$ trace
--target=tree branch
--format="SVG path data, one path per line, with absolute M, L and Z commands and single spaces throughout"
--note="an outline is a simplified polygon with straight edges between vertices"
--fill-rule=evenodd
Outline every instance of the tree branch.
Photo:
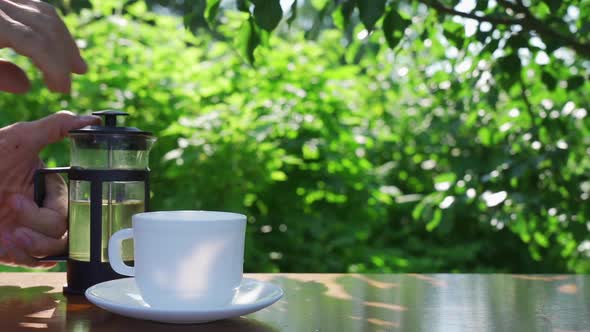
M 533 129 L 535 136 L 538 134 L 538 129 L 535 121 L 536 119 L 535 115 L 533 111 L 532 106 L 527 95 L 527 89 L 523 79 L 521 73 L 518 73 L 519 83 L 521 92 L 521 96 L 526 108 L 527 113 L 529 116 L 531 123 L 531 128 Z
M 446 6 L 436 0 L 417 0 L 428 6 L 444 14 L 454 15 L 475 20 L 481 22 L 487 22 L 496 25 L 518 25 L 522 26 L 524 30 L 536 32 L 540 37 L 547 39 L 552 39 L 560 41 L 562 45 L 572 48 L 578 54 L 585 57 L 590 58 L 590 43 L 585 43 L 578 40 L 572 35 L 564 35 L 550 27 L 551 26 L 534 16 L 528 8 L 520 0 L 515 3 L 504 0 L 497 1 L 504 6 L 524 15 L 524 18 L 501 17 L 483 16 L 472 13 L 462 12 Z
M 498 17 L 482 16 L 471 13 L 464 12 L 456 10 L 453 8 L 447 7 L 439 2 L 438 1 L 422 0 L 418 0 L 426 5 L 431 7 L 442 13 L 447 14 L 454 15 L 462 17 L 476 20 L 480 22 L 488 22 L 495 25 L 510 25 L 519 24 L 520 20 L 508 17 Z
M 579 54 L 590 58 L 590 43 L 583 43 L 579 41 L 572 35 L 564 35 L 553 29 L 547 23 L 540 20 L 520 1 L 518 1 L 517 5 L 505 0 L 499 0 L 498 2 L 508 8 L 510 8 L 525 15 L 524 18 L 520 24 L 529 30 L 537 32 L 541 37 L 550 38 L 562 41 L 563 44 L 570 47 L 575 50 Z

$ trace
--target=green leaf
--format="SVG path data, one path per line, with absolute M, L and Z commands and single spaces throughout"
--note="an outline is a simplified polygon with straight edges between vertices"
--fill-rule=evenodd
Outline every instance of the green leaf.
M 256 194 L 251 193 L 247 193 L 244 197 L 243 204 L 244 206 L 249 207 L 253 205 L 257 198 Z
M 541 75 L 541 79 L 542 81 L 546 86 L 549 90 L 554 91 L 557 85 L 557 81 L 553 75 L 546 71 L 543 71 Z
M 92 7 L 92 3 L 89 1 L 91 0 L 71 0 L 69 3 L 71 9 L 75 12 L 79 12 L 83 9 L 93 8 Z
M 261 37 L 252 17 L 251 16 L 248 20 L 243 23 L 240 29 L 240 34 L 238 37 L 238 42 L 240 53 L 245 56 L 250 64 L 254 64 L 255 61 L 254 54 L 255 49 L 260 45 L 261 41 Z
M 539 232 L 535 232 L 534 235 L 533 235 L 536 242 L 538 244 L 542 247 L 546 248 L 549 246 L 549 242 L 546 236 Z
M 383 258 L 378 256 L 375 256 L 371 257 L 371 260 L 374 265 L 378 267 L 383 267 L 385 266 L 385 262 Z
M 331 0 L 312 0 L 310 1 L 312 5 L 316 10 L 320 10 L 325 7 L 325 5 Z
M 293 4 L 291 6 L 291 14 L 289 18 L 288 17 L 287 22 L 289 25 L 290 26 L 296 18 L 297 17 L 298 9 L 298 0 L 294 0 Z
M 287 180 L 287 176 L 284 172 L 280 171 L 273 171 L 271 174 L 271 179 L 274 181 L 285 181 Z
M 367 30 L 372 31 L 378 19 L 384 14 L 385 8 L 386 0 L 364 0 L 357 2 L 357 6 L 359 10 L 359 15 L 362 22 Z
M 490 129 L 486 127 L 483 127 L 479 129 L 478 133 L 478 137 L 482 145 L 488 146 L 492 144 L 492 133 Z
M 512 231 L 513 231 L 518 234 L 522 241 L 526 243 L 530 243 L 531 237 L 527 224 L 528 223 L 523 220 L 518 220 L 517 222 L 512 225 Z
M 554 13 L 558 11 L 562 3 L 562 1 L 560 0 L 544 0 L 543 2 L 548 5 L 552 12 L 554 12 Z
M 485 11 L 488 7 L 488 0 L 479 0 L 475 2 L 477 3 L 476 4 L 475 11 Z
M 426 230 L 429 232 L 432 232 L 440 223 L 442 219 L 442 212 L 440 209 L 436 209 L 433 214 L 433 216 L 430 222 L 428 222 L 426 226 Z
M 93 9 L 94 9 L 99 12 L 106 16 L 107 15 L 111 15 L 116 11 L 120 10 L 123 6 L 123 2 L 114 0 L 105 0 L 101 1 L 93 1 L 92 3 Z M 64 0 L 60 1 L 61 2 Z M 67 7 L 69 6 L 64 6 Z
M 405 29 L 410 25 L 411 21 L 404 18 L 392 7 L 387 13 L 383 21 L 383 32 L 389 47 L 392 49 L 396 47 L 401 40 L 404 35 Z
M 302 152 L 303 158 L 308 160 L 311 159 L 315 159 L 319 158 L 320 155 L 319 150 L 315 145 L 308 144 L 304 144 L 302 148 Z
M 270 31 L 274 30 L 280 22 L 282 18 L 283 12 L 279 0 L 251 0 L 254 4 L 254 17 L 258 26 L 265 30 Z
M 214 26 L 216 22 L 217 15 L 221 0 L 208 0 L 207 3 L 207 7 L 205 13 L 207 21 L 208 22 L 210 26 Z
M 208 27 L 208 25 L 204 15 L 206 8 L 207 4 L 207 0 L 197 0 L 193 1 L 188 1 L 184 3 L 184 12 L 185 14 L 183 18 L 184 24 L 185 27 L 194 32 L 201 28 Z
M 263 216 L 268 214 L 268 207 L 262 200 L 258 199 L 255 204 L 258 209 Z
M 522 65 L 519 57 L 517 53 L 513 52 L 499 59 L 498 59 L 497 63 L 500 76 L 501 74 L 501 82 L 505 89 L 508 89 L 514 85 L 519 78 L 521 74 Z
M 416 205 L 412 212 L 412 218 L 415 220 L 419 220 L 422 215 L 423 211 L 424 211 L 425 205 L 424 203 L 420 203 Z
M 348 27 L 352 13 L 356 5 L 356 0 L 344 0 L 340 6 L 340 10 L 335 10 L 332 15 L 332 20 L 333 18 L 334 23 L 339 29 L 343 30 Z
M 434 178 L 434 183 L 442 183 L 446 182 L 450 183 L 454 183 L 457 177 L 456 178 L 456 174 L 449 172 L 450 173 L 445 173 L 438 175 Z
M 529 251 L 534 261 L 541 261 L 542 259 L 542 257 L 537 247 L 533 245 L 532 245 L 530 246 L 529 247 Z
M 446 39 L 453 43 L 459 49 L 463 48 L 465 41 L 465 37 L 464 39 L 465 34 L 463 25 L 452 21 L 446 21 L 443 25 L 443 33 Z
M 237 9 L 240 11 L 249 13 L 249 0 L 237 0 L 236 3 Z
M 575 90 L 582 86 L 583 85 L 585 81 L 584 77 L 580 75 L 576 75 L 569 78 L 568 77 L 567 84 L 567 90 Z
M 345 29 L 345 22 L 342 10 L 334 10 L 332 14 L 332 20 L 334 24 L 338 29 L 343 30 Z
M 535 9 L 535 15 L 540 18 L 544 20 L 545 19 L 549 16 L 551 12 L 551 8 L 545 3 L 541 3 L 538 3 Z

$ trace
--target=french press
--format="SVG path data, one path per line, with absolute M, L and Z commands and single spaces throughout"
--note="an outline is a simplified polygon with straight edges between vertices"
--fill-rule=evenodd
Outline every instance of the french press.
M 44 175 L 50 173 L 62 173 L 67 174 L 69 186 L 68 233 L 68 256 L 50 257 L 42 259 L 54 261 L 67 260 L 67 285 L 63 287 L 65 293 L 82 293 L 90 286 L 105 281 L 123 277 L 112 270 L 108 261 L 108 241 L 112 234 L 123 228 L 130 228 L 132 215 L 149 210 L 149 151 L 155 140 L 152 133 L 131 127 L 117 126 L 117 116 L 125 116 L 129 114 L 119 111 L 108 110 L 91 113 L 104 117 L 103 126 L 90 126 L 70 131 L 71 147 L 71 167 L 45 168 L 37 170 L 34 177 L 35 202 L 41 207 L 45 194 L 45 184 Z M 122 252 L 124 260 L 132 265 L 133 261 L 133 249 L 131 241 L 123 244 Z

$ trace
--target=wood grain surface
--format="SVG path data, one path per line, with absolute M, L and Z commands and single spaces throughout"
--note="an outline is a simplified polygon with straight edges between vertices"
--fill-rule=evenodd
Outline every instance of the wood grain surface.
M 367 275 L 345 274 L 248 274 L 249 277 L 272 282 L 286 290 L 283 299 L 268 308 L 247 316 L 199 325 L 172 325 L 132 319 L 110 313 L 94 306 L 81 296 L 64 296 L 61 291 L 65 278 L 65 273 L 0 273 L 0 331 L 71 331 L 75 332 L 98 331 L 276 331 L 316 332 L 333 331 L 339 332 L 356 331 L 517 331 L 590 332 L 590 276 L 571 275 L 437 274 L 432 275 L 412 274 L 380 274 Z

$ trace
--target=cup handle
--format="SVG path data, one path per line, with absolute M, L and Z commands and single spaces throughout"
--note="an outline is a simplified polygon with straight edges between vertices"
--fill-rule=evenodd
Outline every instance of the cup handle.
M 129 266 L 124 263 L 122 259 L 121 249 L 123 240 L 133 238 L 133 228 L 127 228 L 118 231 L 112 235 L 109 241 L 108 248 L 108 252 L 109 262 L 114 271 L 119 274 L 127 276 L 134 276 L 134 267 Z

